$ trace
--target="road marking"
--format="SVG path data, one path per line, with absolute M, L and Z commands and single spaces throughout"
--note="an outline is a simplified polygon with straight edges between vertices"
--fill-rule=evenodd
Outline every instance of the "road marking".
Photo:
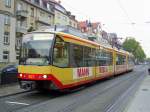
M 5 103 L 13 104 L 24 105 L 31 105 L 26 103 L 16 102 L 6 101 Z

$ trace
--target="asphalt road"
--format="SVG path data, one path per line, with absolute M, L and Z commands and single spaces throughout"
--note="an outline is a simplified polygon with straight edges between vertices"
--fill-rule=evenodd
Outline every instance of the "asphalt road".
M 147 73 L 147 67 L 142 65 L 135 67 L 134 71 L 111 79 L 97 82 L 80 90 L 65 94 L 53 94 L 49 92 L 45 93 L 36 92 L 36 91 L 28 93 L 20 94 L 3 98 L 0 98 L 0 112 L 115 112 L 119 112 L 123 111 L 123 110 L 134 94 L 134 93 Z

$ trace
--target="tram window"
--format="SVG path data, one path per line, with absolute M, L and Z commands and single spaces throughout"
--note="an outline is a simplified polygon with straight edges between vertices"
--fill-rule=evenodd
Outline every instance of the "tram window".
M 107 52 L 108 61 L 107 62 L 108 65 L 112 65 L 113 63 L 113 56 L 112 52 Z
M 95 66 L 96 54 L 96 49 L 92 49 L 91 57 L 92 61 L 91 65 L 94 66 Z
M 87 47 L 84 47 L 84 65 L 88 67 L 89 66 L 91 65 L 91 57 L 90 59 L 91 48 Z
M 73 45 L 73 59 L 76 67 L 83 67 L 84 66 L 83 59 L 83 47 L 78 45 Z
M 96 50 L 97 49 L 93 49 L 91 48 L 85 47 L 84 50 L 84 65 L 86 66 L 90 66 L 88 67 L 93 66 L 95 66 L 95 60 L 96 56 L 95 58 Z M 89 52 L 86 52 L 87 51 Z
M 96 58 L 97 56 L 97 62 L 98 66 L 108 66 L 112 65 L 113 59 L 113 57 L 112 52 L 107 52 L 103 50 L 99 50 L 99 52 L 98 50 L 96 56 L 97 54 Z
M 53 54 L 54 52 L 53 57 L 53 65 L 60 67 L 68 67 L 69 63 L 69 58 L 68 47 L 68 43 L 64 42 L 61 38 L 56 38 L 56 41 L 54 46 L 54 50 Z
M 126 64 L 126 56 L 121 55 L 117 54 L 116 59 L 116 65 L 122 65 Z

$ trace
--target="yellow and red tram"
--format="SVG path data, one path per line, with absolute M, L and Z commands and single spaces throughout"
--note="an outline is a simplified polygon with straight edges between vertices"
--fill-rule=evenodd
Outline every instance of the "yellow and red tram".
M 121 50 L 114 49 L 109 47 L 103 46 L 95 42 L 66 33 L 62 32 L 50 32 L 46 30 L 42 30 L 40 31 L 36 31 L 28 34 L 24 36 L 21 48 L 20 59 L 20 64 L 18 68 L 18 77 L 21 87 L 25 89 L 29 87 L 33 87 L 45 89 L 62 90 L 69 88 L 75 87 L 86 83 L 101 79 L 122 73 L 133 70 L 134 65 L 133 60 L 133 55 L 125 51 Z

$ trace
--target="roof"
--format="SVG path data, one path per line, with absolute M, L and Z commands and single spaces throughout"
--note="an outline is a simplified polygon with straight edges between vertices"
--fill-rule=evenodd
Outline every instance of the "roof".
M 90 22 L 86 21 L 81 21 L 80 20 L 79 25 L 80 28 L 87 27 Z M 91 23 L 93 29 L 95 29 L 99 26 L 98 25 L 102 24 L 99 22 L 93 22 L 95 23 Z

